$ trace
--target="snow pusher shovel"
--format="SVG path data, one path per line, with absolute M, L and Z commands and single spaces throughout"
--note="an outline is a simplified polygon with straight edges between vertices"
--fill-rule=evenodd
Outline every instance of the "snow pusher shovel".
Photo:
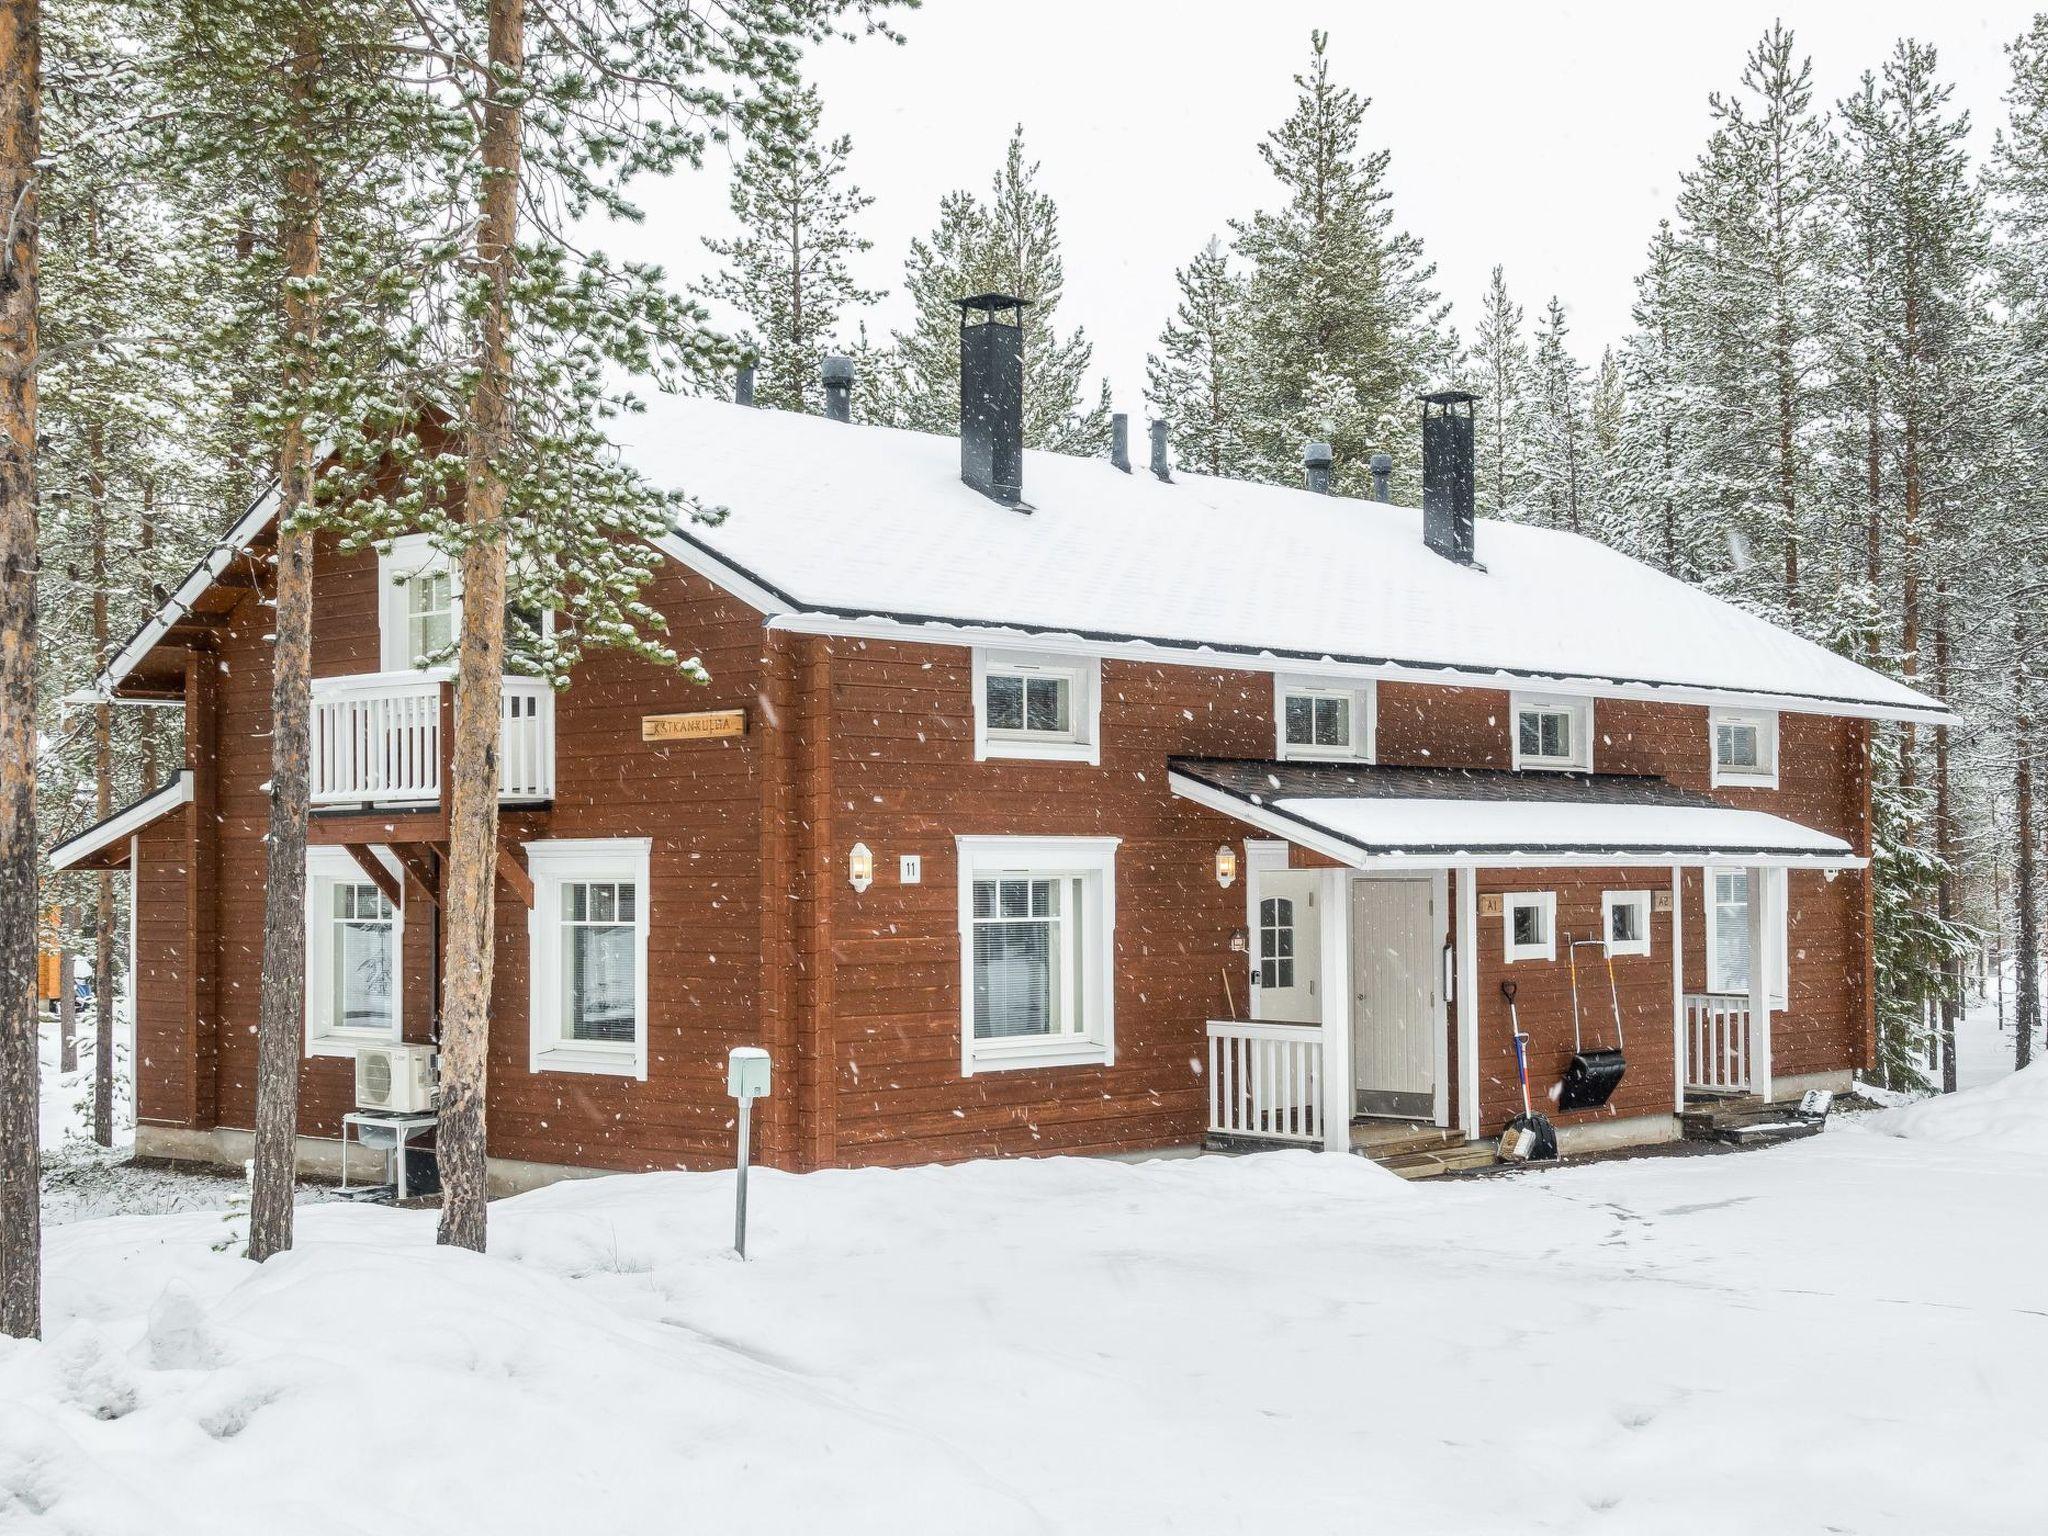
M 1557 1102 L 1561 1112 L 1604 1106 L 1625 1075 L 1622 1028 L 1611 953 L 1604 939 L 1573 941 L 1567 933 L 1566 940 L 1570 964 L 1574 1022 L 1575 1054 L 1561 1085 Z M 1612 1047 L 1584 1048 L 1581 1032 L 1579 996 L 1575 949 L 1591 945 L 1601 947 L 1605 954 L 1609 979 L 1615 1043 Z
M 1508 1122 L 1497 1143 L 1497 1159 L 1503 1161 L 1550 1160 L 1557 1156 L 1556 1133 L 1546 1117 L 1532 1111 L 1529 1090 L 1526 1047 L 1529 1037 L 1520 1030 L 1516 1002 L 1517 985 L 1512 981 L 1503 981 L 1500 990 L 1510 1006 L 1513 1040 L 1523 1101 L 1523 1112 Z

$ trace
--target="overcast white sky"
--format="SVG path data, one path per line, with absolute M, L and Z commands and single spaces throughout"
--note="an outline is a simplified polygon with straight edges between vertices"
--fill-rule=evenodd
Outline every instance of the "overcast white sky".
M 1174 302 L 1173 271 L 1234 217 L 1276 199 L 1255 143 L 1289 111 L 1312 27 L 1329 30 L 1335 75 L 1371 100 L 1364 142 L 1390 148 L 1397 219 L 1422 239 L 1466 337 L 1491 265 L 1504 264 L 1512 291 L 1532 315 L 1553 290 L 1567 303 L 1579 353 L 1589 361 L 1627 330 L 1633 278 L 1646 243 L 1706 137 L 1708 92 L 1734 88 L 1747 47 L 1780 15 L 1814 59 L 1817 95 L 1831 105 L 1908 32 L 1935 43 L 1983 154 L 2002 115 L 2006 44 L 2027 25 L 2030 4 L 1872 0 L 1769 4 L 1750 0 L 1471 4 L 1189 0 L 932 0 L 897 19 L 908 43 L 832 46 L 813 61 L 830 131 L 852 134 L 854 178 L 875 199 L 862 230 L 875 243 L 859 270 L 864 282 L 887 289 L 877 335 L 904 321 L 900 270 L 909 239 L 932 226 L 940 194 L 959 185 L 984 190 L 1016 121 L 1061 212 L 1067 283 L 1061 326 L 1085 325 L 1120 408 L 1141 414 L 1145 358 Z M 703 270 L 702 235 L 727 231 L 724 160 L 699 175 L 640 187 L 649 222 L 607 240 L 622 253 L 661 261 L 681 279 Z

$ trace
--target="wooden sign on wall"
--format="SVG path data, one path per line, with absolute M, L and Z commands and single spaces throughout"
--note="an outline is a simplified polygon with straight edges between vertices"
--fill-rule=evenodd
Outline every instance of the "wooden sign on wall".
M 642 716 L 642 739 L 646 742 L 726 738 L 742 736 L 747 732 L 747 717 L 744 708 L 712 711 Z

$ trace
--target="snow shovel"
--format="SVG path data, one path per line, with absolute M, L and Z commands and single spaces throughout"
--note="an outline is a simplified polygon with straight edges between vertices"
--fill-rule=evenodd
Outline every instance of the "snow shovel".
M 1556 1132 L 1545 1116 L 1532 1112 L 1530 1099 L 1526 1048 L 1529 1037 L 1520 1030 L 1516 1002 L 1517 985 L 1512 981 L 1503 981 L 1500 989 L 1510 1006 L 1512 1034 L 1523 1101 L 1523 1112 L 1508 1122 L 1497 1143 L 1497 1159 L 1503 1161 L 1551 1160 L 1557 1156 Z
M 1622 1026 L 1611 954 L 1605 940 L 1572 941 L 1567 934 L 1567 948 L 1570 961 L 1575 1043 L 1575 1054 L 1560 1087 L 1557 1103 L 1562 1112 L 1605 1106 L 1625 1074 L 1626 1064 L 1623 1049 Z M 1615 1040 L 1614 1046 L 1586 1049 L 1582 1041 L 1576 957 L 1576 948 L 1596 944 L 1606 953 Z

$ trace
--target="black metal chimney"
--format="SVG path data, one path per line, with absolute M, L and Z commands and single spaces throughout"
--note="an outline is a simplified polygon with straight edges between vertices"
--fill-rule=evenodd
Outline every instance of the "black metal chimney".
M 755 381 L 755 364 L 749 363 L 740 368 L 735 376 L 734 395 L 734 403 L 746 407 L 752 407 L 754 403 Z
M 1160 481 L 1171 481 L 1168 457 L 1168 423 L 1163 419 L 1155 419 L 1150 423 L 1151 471 Z
M 961 312 L 960 349 L 961 371 L 960 430 L 961 474 L 964 482 L 998 502 L 1015 506 L 1021 499 L 1023 379 L 1021 313 L 1030 300 L 991 292 L 956 300 Z
M 1305 444 L 1302 458 L 1306 487 L 1311 493 L 1329 494 L 1334 454 L 1331 446 L 1327 441 L 1316 440 Z
M 1112 437 L 1111 448 L 1111 461 L 1114 467 L 1128 474 L 1131 470 L 1129 451 L 1129 419 L 1126 413 L 1113 413 L 1111 420 Z
M 1381 503 L 1390 503 L 1390 483 L 1393 465 L 1390 453 L 1383 450 L 1374 453 L 1369 461 L 1373 483 L 1372 500 Z
M 825 415 L 830 419 L 841 422 L 851 422 L 851 393 L 854 376 L 853 363 L 848 356 L 833 354 L 823 358 L 821 371 L 824 393 Z
M 1475 528 L 1474 395 L 1464 391 L 1443 391 L 1423 396 L 1423 522 L 1426 547 L 1456 563 L 1474 564 Z

